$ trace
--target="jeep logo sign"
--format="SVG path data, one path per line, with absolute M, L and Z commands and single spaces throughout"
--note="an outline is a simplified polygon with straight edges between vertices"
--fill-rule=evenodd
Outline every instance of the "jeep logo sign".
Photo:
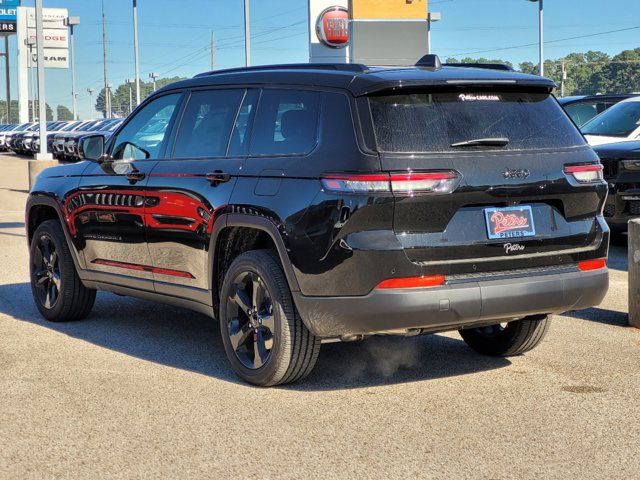
M 349 14 L 346 8 L 338 6 L 333 6 L 324 10 L 319 16 L 316 23 L 316 33 L 319 40 L 325 45 L 331 48 L 343 48 L 347 46 L 349 42 Z

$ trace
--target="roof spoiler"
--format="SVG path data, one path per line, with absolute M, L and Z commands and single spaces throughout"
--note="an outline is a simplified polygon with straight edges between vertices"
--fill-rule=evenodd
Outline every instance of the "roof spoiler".
M 443 65 L 447 67 L 468 68 L 476 68 L 493 70 L 508 71 L 514 71 L 513 67 L 505 64 L 495 63 L 447 63 Z

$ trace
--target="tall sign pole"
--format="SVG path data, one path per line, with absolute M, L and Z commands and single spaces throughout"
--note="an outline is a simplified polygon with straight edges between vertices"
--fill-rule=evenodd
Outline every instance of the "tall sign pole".
M 108 77 L 107 57 L 106 28 L 106 20 L 104 8 L 104 0 L 102 0 L 101 7 L 102 5 L 102 29 L 103 51 L 103 65 L 104 87 L 104 91 L 103 100 L 105 111 L 105 118 L 111 118 L 111 99 L 109 90 Z
M 4 34 L 5 53 L 4 51 L 5 65 L 5 71 L 6 93 L 7 111 L 6 124 L 12 124 L 11 113 L 11 79 L 10 72 L 9 49 L 9 45 L 8 36 Z
M 133 0 L 133 16 L 134 38 L 134 54 L 136 94 L 136 106 L 141 102 L 140 91 L 140 85 L 139 62 L 139 47 L 138 24 L 138 19 L 137 0 Z
M 67 17 L 65 24 L 69 27 L 70 35 L 70 62 L 72 82 L 72 101 L 73 119 L 78 121 L 77 102 L 76 78 L 75 69 L 75 57 L 74 34 L 74 27 L 80 24 L 80 17 Z
M 36 160 L 51 160 L 52 156 L 47 151 L 46 110 L 45 72 L 44 39 L 43 17 L 42 4 L 42 0 L 35 0 L 37 57 L 38 90 L 39 106 L 39 123 L 40 151 L 36 156 Z
M 245 63 L 247 67 L 251 65 L 251 56 L 250 52 L 251 48 L 250 43 L 250 0 L 244 0 L 244 18 L 245 24 L 244 28 L 245 32 Z

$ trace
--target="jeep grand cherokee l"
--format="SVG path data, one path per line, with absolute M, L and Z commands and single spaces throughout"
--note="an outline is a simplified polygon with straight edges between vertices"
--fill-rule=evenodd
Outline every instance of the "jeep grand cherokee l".
M 308 375 L 316 362 L 322 341 L 355 340 L 378 334 L 412 335 L 457 330 L 470 347 L 485 355 L 518 355 L 535 347 L 547 331 L 549 315 L 599 305 L 608 288 L 607 252 L 610 233 L 601 213 L 608 190 L 598 158 L 552 96 L 552 81 L 506 71 L 441 66 L 432 56 L 424 64 L 406 68 L 381 68 L 358 65 L 282 65 L 212 72 L 167 86 L 148 97 L 108 140 L 98 134 L 81 141 L 82 162 L 51 168 L 40 175 L 29 196 L 26 215 L 33 297 L 42 315 L 50 321 L 77 320 L 89 315 L 98 289 L 186 307 L 218 319 L 225 350 L 234 371 L 249 383 L 266 386 L 296 381 Z

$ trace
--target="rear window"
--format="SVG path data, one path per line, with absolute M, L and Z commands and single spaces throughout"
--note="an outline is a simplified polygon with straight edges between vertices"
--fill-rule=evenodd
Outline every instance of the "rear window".
M 584 126 L 582 130 L 585 135 L 595 135 L 621 137 L 627 137 L 640 127 L 640 101 L 627 102 L 619 103 L 592 120 Z
M 480 145 L 464 147 L 464 150 L 518 150 L 571 147 L 585 144 L 583 138 L 554 99 L 546 93 L 492 92 L 456 92 L 393 94 L 374 95 L 369 98 L 378 150 L 386 152 L 431 152 L 464 151 L 459 147 L 451 145 L 483 139 L 509 139 L 505 146 Z

